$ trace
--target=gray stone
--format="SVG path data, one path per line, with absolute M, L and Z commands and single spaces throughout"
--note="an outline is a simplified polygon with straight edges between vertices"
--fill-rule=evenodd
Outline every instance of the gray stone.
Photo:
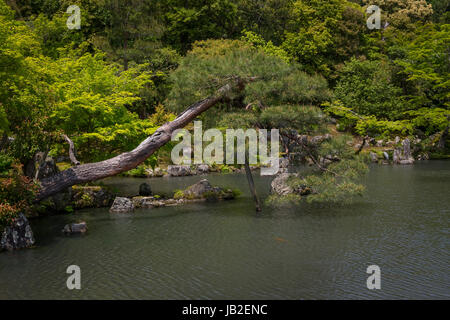
M 402 143 L 403 149 L 403 159 L 408 160 L 411 158 L 412 158 L 411 151 L 410 140 L 407 138 L 405 138 Z
M 134 206 L 131 200 L 127 198 L 123 197 L 116 197 L 109 211 L 112 213 L 128 213 L 134 211 Z
M 163 177 L 165 173 L 161 168 L 158 167 L 154 169 L 153 172 L 153 176 L 156 177 Z
M 376 147 L 382 147 L 384 142 L 383 140 L 380 140 L 376 141 Z
M 59 172 L 58 167 L 57 169 L 56 163 L 52 157 L 47 157 L 44 162 L 40 165 L 39 170 L 37 177 L 40 180 L 50 177 L 54 175 Z
M 199 174 L 205 174 L 209 173 L 210 169 L 209 165 L 205 164 L 202 164 L 198 165 L 196 169 L 198 175 Z
M 385 160 L 389 160 L 389 154 L 385 151 L 384 150 L 383 155 Z
M 169 175 L 175 177 L 184 176 L 188 176 L 192 175 L 192 172 L 190 166 L 184 165 L 169 165 L 167 171 Z
M 147 197 L 143 196 L 139 196 L 137 197 L 133 197 L 131 200 L 135 208 L 152 208 L 154 207 L 153 203 L 156 199 L 155 197 L 151 196 Z
M 86 222 L 81 222 L 79 223 L 74 223 L 65 225 L 63 232 L 66 234 L 82 234 L 87 232 L 87 226 Z
M 200 198 L 207 192 L 213 192 L 217 190 L 210 184 L 210 183 L 207 179 L 203 179 L 196 183 L 196 184 L 192 185 L 189 187 L 184 191 L 184 195 L 189 198 Z
M 275 178 L 271 183 L 271 193 L 277 194 L 280 195 L 287 195 L 291 193 L 293 193 L 293 188 L 291 187 L 286 183 L 289 178 L 295 174 L 286 173 L 282 173 L 275 177 Z
M 139 187 L 139 195 L 142 196 L 151 196 L 152 194 L 151 186 L 147 183 L 142 183 Z
M 414 164 L 414 160 L 413 158 L 409 158 L 411 159 L 400 160 L 398 164 L 405 165 L 409 165 Z
M 0 249 L 4 249 L 10 251 L 19 249 L 28 248 L 34 245 L 35 241 L 33 233 L 27 219 L 23 213 L 19 213 L 17 218 L 16 218 L 11 226 L 6 227 L 1 236 L 0 243 Z
M 376 153 L 372 152 L 370 152 L 370 158 L 372 162 L 378 162 L 378 155 Z
M 398 164 L 400 162 L 401 158 L 401 150 L 399 148 L 395 148 L 394 150 L 393 157 L 393 162 Z
M 312 190 L 308 186 L 304 185 L 299 187 L 295 189 L 288 185 L 288 179 L 291 177 L 298 177 L 298 173 L 279 173 L 271 183 L 271 193 L 274 194 L 280 195 L 280 196 L 292 194 L 305 195 L 312 193 Z

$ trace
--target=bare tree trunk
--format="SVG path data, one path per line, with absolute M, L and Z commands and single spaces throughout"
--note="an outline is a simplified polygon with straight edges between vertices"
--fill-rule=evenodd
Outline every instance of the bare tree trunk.
M 143 162 L 162 146 L 171 140 L 172 132 L 177 129 L 182 128 L 201 114 L 219 102 L 233 90 L 242 90 L 245 86 L 246 82 L 253 81 L 254 77 L 246 80 L 236 78 L 233 82 L 222 87 L 217 91 L 215 95 L 195 103 L 189 107 L 174 120 L 163 125 L 151 136 L 144 140 L 140 145 L 130 152 L 126 152 L 107 160 L 95 163 L 84 164 L 67 169 L 53 176 L 40 181 L 41 187 L 35 201 L 39 201 L 64 190 L 71 186 L 97 180 L 116 175 L 134 168 Z
M 68 136 L 64 134 L 63 137 L 69 145 L 69 157 L 71 161 L 72 164 L 77 166 L 81 164 L 80 163 L 76 158 L 75 153 L 75 147 L 73 142 Z

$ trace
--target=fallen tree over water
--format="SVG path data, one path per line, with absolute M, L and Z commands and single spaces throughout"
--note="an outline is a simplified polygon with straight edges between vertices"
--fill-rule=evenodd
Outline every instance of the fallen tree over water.
M 40 189 L 37 195 L 36 201 L 40 201 L 64 190 L 74 185 L 85 183 L 116 175 L 134 168 L 143 162 L 161 147 L 170 141 L 172 133 L 176 130 L 184 127 L 198 116 L 218 103 L 234 92 L 241 92 L 245 87 L 246 83 L 256 80 L 253 78 L 246 79 L 235 77 L 232 81 L 218 89 L 214 95 L 190 105 L 187 109 L 177 116 L 174 120 L 163 125 L 152 135 L 146 139 L 137 147 L 131 151 L 123 153 L 115 157 L 99 162 L 79 165 L 60 172 L 53 176 L 40 180 Z

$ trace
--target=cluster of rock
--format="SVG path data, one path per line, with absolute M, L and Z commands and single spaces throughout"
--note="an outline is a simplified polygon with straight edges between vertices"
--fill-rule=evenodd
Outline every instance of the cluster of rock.
M 142 193 L 138 196 L 130 198 L 124 197 L 116 197 L 110 209 L 110 213 L 128 213 L 132 212 L 136 209 L 141 208 L 149 209 L 167 206 L 175 206 L 191 202 L 208 200 L 212 199 L 219 200 L 225 200 L 234 199 L 235 195 L 231 189 L 225 189 L 211 185 L 208 180 L 204 179 L 190 186 L 183 191 L 176 192 L 173 198 L 162 198 L 156 195 L 142 195 Z M 147 189 L 141 186 L 140 190 Z
M 400 145 L 400 139 L 401 138 L 397 137 L 394 143 L 396 143 L 393 149 L 386 149 L 381 152 L 381 155 L 371 151 L 369 154 L 372 162 L 379 162 L 380 160 L 384 163 L 388 163 L 391 161 L 395 164 L 408 165 L 412 164 L 416 161 L 412 155 L 411 147 L 411 143 L 409 139 L 405 138 Z M 378 145 L 383 146 L 382 140 L 377 142 L 377 147 Z M 392 155 L 392 159 L 389 155 L 390 152 Z M 419 159 L 423 159 L 422 157 Z
M 115 194 L 105 187 L 101 186 L 74 186 L 64 191 L 57 194 L 42 202 L 45 211 L 55 213 L 66 212 L 68 208 L 76 209 L 109 207 L 114 200 Z
M 193 166 L 185 165 L 169 165 L 166 170 L 158 167 L 154 169 L 148 168 L 146 170 L 147 177 L 181 177 L 186 176 L 201 175 L 210 173 L 215 172 L 219 172 L 220 170 L 207 164 L 201 164 Z M 227 168 L 232 172 L 236 172 L 237 173 L 246 171 L 244 168 L 237 168 L 231 166 Z M 255 166 L 251 166 L 252 171 L 258 168 Z
M 19 213 L 15 219 L 12 225 L 5 228 L 1 235 L 0 244 L 0 250 L 6 250 L 10 251 L 19 249 L 28 248 L 34 245 L 35 241 L 33 233 L 29 224 L 28 220 L 23 213 Z

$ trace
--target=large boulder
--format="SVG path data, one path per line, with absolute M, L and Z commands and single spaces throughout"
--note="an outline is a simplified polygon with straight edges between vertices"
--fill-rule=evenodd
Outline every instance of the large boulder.
M 184 165 L 169 165 L 167 169 L 167 171 L 169 175 L 174 177 L 185 176 L 189 176 L 193 174 L 191 169 L 190 166 Z
M 271 183 L 271 193 L 276 194 L 282 196 L 292 194 L 307 195 L 313 192 L 308 186 L 303 185 L 297 188 L 291 187 L 288 183 L 289 177 L 298 177 L 298 174 L 294 173 L 279 173 Z
M 151 186 L 147 183 L 142 183 L 139 187 L 139 195 L 142 196 L 151 196 L 152 194 Z
M 87 232 L 87 226 L 86 222 L 81 222 L 79 223 L 74 223 L 65 225 L 63 232 L 66 234 L 83 234 Z
M 213 187 L 207 179 L 203 179 L 201 180 L 195 184 L 188 187 L 184 192 L 185 197 L 192 198 L 202 198 L 205 193 L 210 192 L 218 191 Z
M 233 191 L 229 189 L 224 189 L 219 187 L 213 186 L 210 183 L 207 179 L 203 179 L 195 184 L 190 186 L 183 191 L 181 197 L 179 195 L 175 195 L 175 198 L 181 198 L 191 200 L 197 199 L 216 200 L 227 200 L 234 199 L 235 195 Z
M 405 165 L 409 165 L 414 163 L 415 161 L 412 155 L 411 151 L 410 140 L 406 137 L 402 142 L 402 148 L 398 147 L 396 147 L 394 151 L 393 162 L 397 164 Z
M 1 236 L 0 243 L 0 249 L 4 249 L 10 251 L 24 248 L 28 248 L 34 245 L 35 241 L 33 233 L 28 221 L 28 220 L 23 213 L 19 213 L 17 218 L 16 218 L 11 226 L 6 227 Z
M 288 173 L 282 173 L 278 175 L 277 175 L 273 181 L 271 183 L 271 193 L 281 195 L 287 195 L 291 193 L 293 193 L 293 188 L 288 185 L 287 183 L 288 179 L 292 176 L 294 176 L 294 174 Z
M 112 213 L 128 213 L 134 211 L 134 205 L 130 199 L 123 197 L 116 197 L 109 211 Z

